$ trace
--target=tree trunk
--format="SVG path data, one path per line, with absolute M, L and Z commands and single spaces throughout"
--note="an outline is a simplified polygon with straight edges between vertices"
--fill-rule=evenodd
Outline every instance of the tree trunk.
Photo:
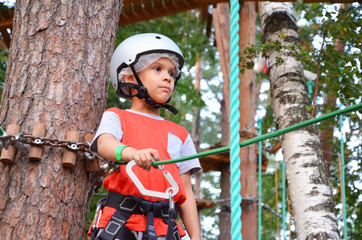
M 321 152 L 321 147 L 317 132 L 313 126 L 305 129 L 295 131 L 287 134 L 281 137 L 282 148 L 286 166 L 286 173 L 293 217 L 296 227 L 296 232 L 298 239 L 339 239 L 336 217 L 334 210 L 333 196 L 330 188 L 325 166 Z M 309 119 L 310 115 L 306 110 L 306 106 L 310 105 L 307 88 L 304 80 L 302 64 L 293 57 L 289 50 L 283 49 L 281 52 L 271 51 L 267 53 L 269 60 L 269 75 L 271 83 L 271 90 L 273 101 L 274 113 L 277 123 L 277 128 L 281 129 Z M 293 15 L 293 8 L 291 3 L 276 3 L 265 2 L 259 3 L 259 7 L 262 24 L 262 28 L 265 35 L 263 41 L 273 42 L 278 40 L 285 46 L 289 46 L 292 41 L 298 41 L 297 27 L 295 19 Z M 280 57 L 285 61 L 281 64 L 276 64 L 276 57 Z
M 239 87 L 240 95 L 239 99 L 240 101 L 239 113 L 240 111 L 240 121 L 239 119 L 241 133 L 240 138 L 241 142 L 253 137 L 256 133 L 255 128 L 249 126 L 254 126 L 258 98 L 260 90 L 260 84 L 256 86 L 255 79 L 256 79 L 254 70 L 246 70 L 243 75 L 239 75 L 240 81 Z M 241 172 L 241 198 L 257 198 L 257 160 L 256 149 L 257 145 L 255 144 L 240 148 Z M 241 6 L 240 18 L 239 23 L 240 27 L 239 34 L 240 38 L 239 42 L 240 52 L 242 52 L 247 46 L 255 43 L 256 23 L 256 11 L 254 2 L 244 2 L 243 6 Z M 252 240 L 257 239 L 257 223 L 258 205 L 257 201 L 242 201 L 242 235 L 244 240 Z
M 201 151 L 200 150 L 200 121 L 201 117 L 200 114 L 201 110 L 199 107 L 195 107 L 192 109 L 193 113 L 192 129 L 191 136 L 193 140 L 197 152 Z M 195 181 L 194 185 L 194 189 L 195 195 L 196 200 L 202 200 L 203 198 L 203 194 L 201 186 L 202 180 L 202 175 L 201 171 L 194 174 L 193 177 Z M 194 89 L 199 92 L 200 92 L 200 88 L 202 75 L 202 62 L 200 58 L 196 61 L 196 69 L 195 78 Z M 202 209 L 198 209 L 199 223 L 200 227 L 201 225 Z
M 0 111 L 0 125 L 4 127 L 11 123 L 20 125 L 22 131 L 27 134 L 31 134 L 35 122 L 41 122 L 47 125 L 46 137 L 54 139 L 66 139 L 67 132 L 71 130 L 80 132 L 81 138 L 87 133 L 92 133 L 96 128 L 106 104 L 108 88 L 108 65 L 114 46 L 121 6 L 121 0 L 93 1 L 43 1 L 16 1 L 13 31 L 5 82 Z M 83 155 L 77 154 L 76 166 L 71 169 L 64 168 L 61 161 L 64 148 L 45 147 L 41 162 L 28 161 L 29 145 L 25 144 L 18 147 L 14 163 L 10 165 L 0 163 L 0 239 L 84 239 L 89 205 L 92 194 L 93 181 L 96 175 L 85 172 Z
M 229 52 L 230 30 L 230 13 L 229 4 L 219 3 L 213 10 L 213 21 L 215 32 L 216 43 L 219 54 L 221 70 L 223 74 L 223 96 L 224 98 L 221 104 L 222 117 L 221 122 L 222 133 L 221 142 L 221 146 L 229 146 L 229 115 L 230 117 L 229 110 L 229 80 L 230 58 Z M 225 201 L 221 210 L 222 210 L 219 216 L 219 229 L 220 233 L 218 239 L 223 240 L 231 239 L 231 230 L 230 207 L 230 201 Z M 221 190 L 220 197 L 222 199 L 230 199 L 230 168 L 229 164 L 221 164 L 221 173 L 220 186 Z

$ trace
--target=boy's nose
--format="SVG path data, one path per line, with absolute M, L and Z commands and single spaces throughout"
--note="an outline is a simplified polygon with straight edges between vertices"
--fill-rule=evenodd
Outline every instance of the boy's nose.
M 164 73 L 164 78 L 165 80 L 170 82 L 171 81 L 173 77 L 171 76 L 169 76 L 171 75 L 167 72 Z

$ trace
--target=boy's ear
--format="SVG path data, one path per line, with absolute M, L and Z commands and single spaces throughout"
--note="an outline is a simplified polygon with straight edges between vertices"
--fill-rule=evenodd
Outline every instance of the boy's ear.
M 135 79 L 134 75 L 123 75 L 123 78 L 126 83 L 137 83 L 136 79 Z

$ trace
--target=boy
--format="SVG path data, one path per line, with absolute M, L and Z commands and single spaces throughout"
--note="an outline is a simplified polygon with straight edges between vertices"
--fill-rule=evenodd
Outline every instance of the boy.
M 117 108 L 108 109 L 103 115 L 101 122 L 91 146 L 91 150 L 110 160 L 129 164 L 120 166 L 119 172 L 114 172 L 105 178 L 104 186 L 109 192 L 105 205 L 101 205 L 91 227 L 92 233 L 92 239 L 165 239 L 170 240 L 179 239 L 186 233 L 175 221 L 178 211 L 191 239 L 196 240 L 201 238 L 195 201 L 190 179 L 190 175 L 200 170 L 200 165 L 198 159 L 193 159 L 188 161 L 160 166 L 156 168 L 152 167 L 152 162 L 185 156 L 196 153 L 193 143 L 187 131 L 182 127 L 172 122 L 164 120 L 160 115 L 160 108 L 165 108 L 176 114 L 178 110 L 167 104 L 170 100 L 184 62 L 183 55 L 177 45 L 169 38 L 160 34 L 150 33 L 145 33 L 133 36 L 125 40 L 118 46 L 113 55 L 110 66 L 111 80 L 118 96 L 128 99 L 132 99 L 132 107 L 128 110 L 121 110 Z

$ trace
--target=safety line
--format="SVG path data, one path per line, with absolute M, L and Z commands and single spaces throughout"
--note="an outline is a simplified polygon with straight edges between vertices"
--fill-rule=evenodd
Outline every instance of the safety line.
M 343 130 L 342 132 L 343 124 L 343 115 L 341 114 L 339 119 L 340 121 L 340 135 L 341 133 L 340 140 L 340 148 L 341 155 L 340 153 L 341 158 L 341 162 L 342 182 L 342 203 L 343 207 L 342 214 L 343 212 L 344 231 L 344 240 L 348 240 L 347 231 L 346 210 L 345 190 L 345 168 L 344 153 L 344 149 Z M 341 104 L 340 107 L 341 109 Z
M 317 123 L 334 117 L 335 116 L 343 114 L 357 110 L 362 108 L 362 103 L 354 105 L 328 113 L 319 117 L 315 118 L 287 127 L 283 129 L 247 140 L 239 143 L 239 147 L 244 147 L 261 141 L 279 136 L 308 126 Z M 190 159 L 203 157 L 215 154 L 219 154 L 229 152 L 231 148 L 228 146 L 219 148 L 199 153 L 183 157 L 173 159 L 154 162 L 151 164 L 154 166 L 175 163 L 185 161 Z
M 258 213 L 258 239 L 261 240 L 261 227 L 262 203 L 262 141 L 259 141 L 259 158 L 258 169 L 259 187 L 258 185 L 259 192 L 259 196 Z M 258 120 L 259 130 L 259 136 L 262 136 L 262 119 L 260 119 Z
M 285 169 L 285 162 L 283 158 L 282 163 L 282 187 L 283 191 L 282 202 L 282 238 L 280 239 L 285 240 L 286 224 L 286 186 Z
M 242 226 L 241 217 L 242 213 L 241 202 L 241 185 L 240 178 L 241 174 L 240 167 L 240 149 L 239 145 L 240 139 L 240 127 L 239 120 L 240 116 L 239 107 L 240 103 L 239 98 L 239 55 L 239 12 L 240 6 L 238 0 L 230 0 L 230 42 L 229 46 L 230 56 L 230 97 L 230 181 L 231 185 L 230 192 L 231 200 L 230 204 L 231 208 L 231 239 L 236 240 L 242 240 L 242 231 L 241 233 Z

